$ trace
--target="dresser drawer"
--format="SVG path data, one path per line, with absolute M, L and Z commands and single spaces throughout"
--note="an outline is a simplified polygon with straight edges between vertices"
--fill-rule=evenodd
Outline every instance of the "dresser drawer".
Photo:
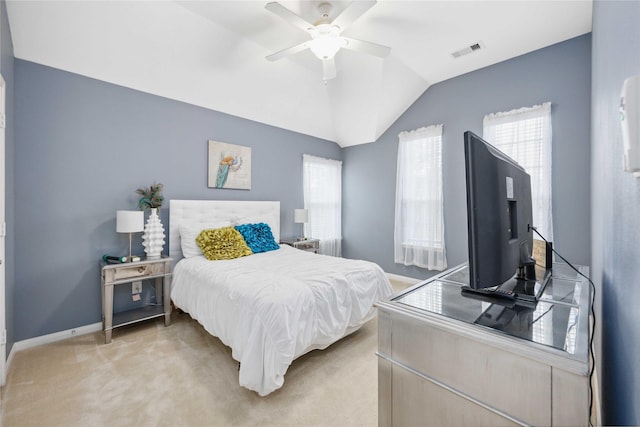
M 391 326 L 392 333 L 391 356 L 401 366 L 410 367 L 421 374 L 476 400 L 511 415 L 532 425 L 551 425 L 551 367 L 528 358 L 514 354 L 505 348 L 470 339 L 411 318 L 398 318 L 392 315 Z

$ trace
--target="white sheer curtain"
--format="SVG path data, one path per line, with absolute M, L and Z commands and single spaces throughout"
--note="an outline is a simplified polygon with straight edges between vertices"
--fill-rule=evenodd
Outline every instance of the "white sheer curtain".
M 303 178 L 304 206 L 309 212 L 308 221 L 305 225 L 305 235 L 310 237 L 319 239 L 319 252 L 326 255 L 341 256 L 341 245 L 342 237 L 341 232 L 342 162 L 304 154 L 303 159 Z
M 533 221 L 539 232 L 549 241 L 553 241 L 552 200 L 552 139 L 551 116 L 551 103 L 547 102 L 541 105 L 488 115 L 484 117 L 483 126 L 483 138 L 492 144 L 520 164 L 531 176 L 533 207 Z
M 433 270 L 443 270 L 447 267 L 444 234 L 442 175 L 442 124 L 400 133 L 398 150 L 396 190 L 394 248 L 395 262 L 406 265 L 413 265 Z

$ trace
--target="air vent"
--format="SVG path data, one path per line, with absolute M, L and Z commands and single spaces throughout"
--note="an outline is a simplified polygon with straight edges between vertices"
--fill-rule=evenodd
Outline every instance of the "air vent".
M 484 44 L 483 42 L 479 42 L 474 44 L 473 44 L 466 47 L 457 51 L 451 53 L 451 54 L 454 58 L 458 58 L 462 56 L 466 55 L 484 48 Z

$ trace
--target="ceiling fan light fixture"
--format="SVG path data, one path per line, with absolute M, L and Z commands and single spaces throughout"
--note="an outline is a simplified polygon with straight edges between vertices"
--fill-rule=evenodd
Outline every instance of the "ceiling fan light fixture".
M 299 52 L 308 49 L 323 63 L 323 80 L 326 81 L 336 77 L 336 70 L 334 57 L 341 48 L 345 48 L 377 56 L 383 58 L 389 54 L 391 48 L 373 43 L 341 36 L 343 30 L 373 6 L 377 0 L 351 1 L 335 18 L 331 18 L 331 5 L 328 1 L 319 0 L 317 7 L 322 17 L 312 24 L 276 1 L 272 1 L 266 4 L 265 8 L 307 33 L 312 39 L 307 41 L 267 56 L 268 61 L 274 61 Z
M 310 41 L 310 45 L 309 47 L 313 54 L 318 58 L 322 60 L 332 59 L 344 44 L 342 38 L 330 35 L 320 35 Z

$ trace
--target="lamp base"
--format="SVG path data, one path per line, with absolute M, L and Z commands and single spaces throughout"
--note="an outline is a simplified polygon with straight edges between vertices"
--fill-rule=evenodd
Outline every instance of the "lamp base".
M 133 256 L 132 253 L 132 233 L 129 233 L 129 256 L 127 257 L 121 257 L 125 259 L 123 262 L 129 263 L 134 262 L 138 262 L 142 259 L 138 256 Z

